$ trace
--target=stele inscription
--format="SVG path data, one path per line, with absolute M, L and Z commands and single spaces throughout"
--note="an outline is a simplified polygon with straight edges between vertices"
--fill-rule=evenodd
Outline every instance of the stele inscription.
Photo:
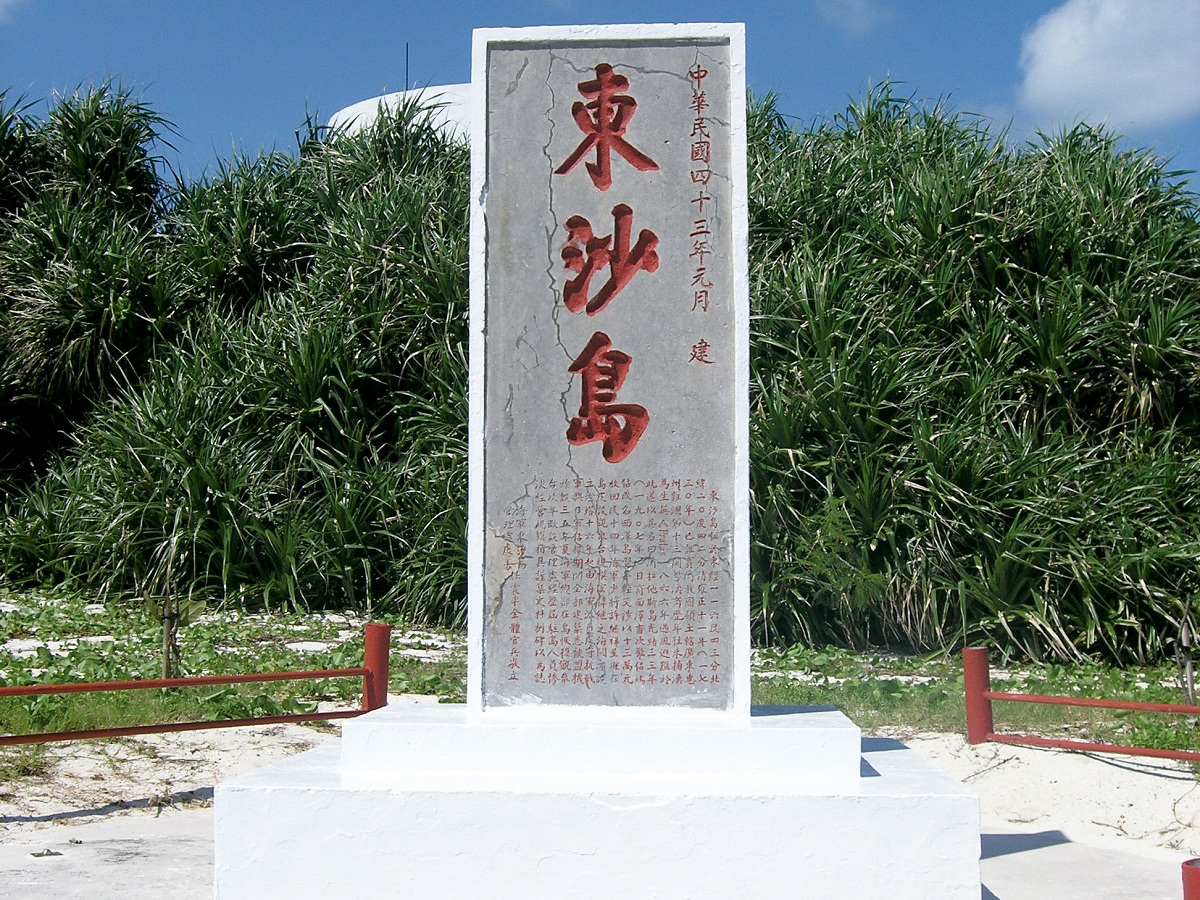
M 747 322 L 745 180 L 744 45 L 740 26 L 688 25 L 482 30 L 475 37 L 472 247 L 470 613 L 469 704 L 477 709 L 535 705 L 679 708 L 745 712 L 748 708 Z

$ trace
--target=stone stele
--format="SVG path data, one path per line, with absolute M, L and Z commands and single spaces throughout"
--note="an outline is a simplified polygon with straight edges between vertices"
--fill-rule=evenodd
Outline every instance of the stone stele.
M 750 708 L 747 567 L 747 329 L 744 35 L 741 25 L 661 25 L 482 30 L 475 32 L 472 134 L 471 426 L 468 545 L 469 634 L 467 703 L 385 707 L 346 721 L 341 740 L 216 787 L 216 888 L 217 900 L 391 900 L 398 897 L 501 900 L 786 898 L 790 900 L 979 900 L 978 798 L 896 741 L 869 740 L 835 708 Z
M 748 316 L 744 100 L 727 36 L 709 38 L 490 43 L 485 56 L 483 136 L 475 146 L 480 191 L 472 262 L 481 277 L 473 286 L 473 485 L 472 624 L 482 647 L 472 661 L 472 700 L 484 708 L 535 704 L 608 707 L 680 707 L 746 712 L 748 706 L 747 425 Z

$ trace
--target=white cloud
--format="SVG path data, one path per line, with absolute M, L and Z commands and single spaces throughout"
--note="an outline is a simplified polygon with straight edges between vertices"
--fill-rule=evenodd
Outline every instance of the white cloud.
M 1118 129 L 1170 124 L 1200 113 L 1200 0 L 1070 0 L 1041 18 L 1024 38 L 1020 63 L 1025 78 L 1019 92 L 1022 104 L 1040 117 L 1053 117 L 1062 122 L 1103 121 Z
M 855 36 L 865 35 L 891 18 L 891 11 L 873 0 L 812 0 L 813 5 L 820 16 L 840 30 Z
M 21 4 L 25 0 L 0 0 L 0 24 L 8 19 L 12 11 Z

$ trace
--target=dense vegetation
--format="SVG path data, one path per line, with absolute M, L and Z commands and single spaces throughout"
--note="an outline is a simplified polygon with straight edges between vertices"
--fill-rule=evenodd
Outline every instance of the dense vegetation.
M 40 443 L 12 441 L 29 453 L 8 464 L 14 475 L 0 529 L 0 565 L 11 580 L 67 581 L 103 596 L 167 596 L 258 606 L 396 608 L 416 620 L 461 621 L 464 515 L 467 152 L 426 127 L 407 127 L 417 112 L 405 109 L 371 138 L 326 143 L 309 136 L 296 158 L 282 154 L 233 161 L 200 183 L 160 188 L 154 215 L 134 220 L 101 193 L 90 216 L 112 229 L 66 234 L 33 263 L 21 258 L 43 233 L 40 204 L 59 217 L 77 216 L 75 203 L 53 189 L 62 180 L 54 154 L 30 182 L 47 185 L 6 220 L 0 251 L 0 296 L 4 305 L 2 403 L 59 409 L 78 426 L 63 454 L 37 459 Z M 120 94 L 108 92 L 67 99 L 58 106 L 93 118 L 92 131 L 112 118 L 150 125 L 150 113 Z M 53 142 L 60 115 L 37 127 L 17 121 L 7 132 L 37 145 Z M 144 141 L 121 159 L 130 172 L 155 172 Z M 10 434 L 38 428 L 37 413 L 18 410 L 3 425 Z M 40 344 L 26 338 L 25 319 L 47 334 Z M 53 368 L 31 363 L 38 354 L 51 357 Z M 43 354 L 57 336 L 64 353 Z
M 757 511 L 755 583 L 767 635 L 821 641 L 905 640 L 928 646 L 981 635 L 1036 656 L 1063 658 L 1086 652 L 1128 659 L 1167 653 L 1197 598 L 1200 507 L 1200 227 L 1196 198 L 1175 187 L 1152 154 L 1117 151 L 1114 138 L 1085 125 L 1013 151 L 973 122 L 936 107 L 920 109 L 883 91 L 808 132 L 789 130 L 767 105 L 754 113 L 750 170 L 756 307 L 753 481 Z
M 1151 154 L 1119 151 L 1113 136 L 1085 126 L 1015 149 L 971 119 L 898 98 L 885 87 L 831 120 L 797 131 L 766 101 L 751 108 L 753 602 L 759 638 L 766 643 L 905 643 L 924 648 L 983 638 L 1037 657 L 1157 658 L 1172 652 L 1200 585 L 1200 209 Z M 0 100 L 0 575 L 12 584 L 62 582 L 102 596 L 171 596 L 247 606 L 375 607 L 421 622 L 461 624 L 464 605 L 467 152 L 403 109 L 360 137 L 305 136 L 297 154 L 233 160 L 197 184 L 168 185 L 151 155 L 164 122 L 126 94 L 106 87 L 59 101 L 43 122 Z

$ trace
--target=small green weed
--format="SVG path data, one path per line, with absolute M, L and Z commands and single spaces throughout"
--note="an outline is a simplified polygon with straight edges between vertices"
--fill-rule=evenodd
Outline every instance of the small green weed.
M 829 705 L 838 707 L 867 731 L 883 729 L 922 732 L 965 733 L 965 707 L 961 660 L 944 654 L 929 657 L 858 653 L 841 649 L 793 647 L 786 650 L 765 650 L 756 652 L 753 702 L 766 705 Z M 1166 749 L 1200 750 L 1200 730 L 1192 717 L 996 701 L 993 705 L 996 729 L 1002 731 Z M 1183 702 L 1174 667 L 1165 666 L 1124 669 L 1094 664 L 1056 665 L 993 669 L 993 690 L 1005 692 L 1173 703 Z
M 963 733 L 965 725 L 961 660 L 953 655 L 922 656 L 795 646 L 755 651 L 753 702 L 764 705 L 828 705 L 840 708 L 866 730 Z M 0 684 L 114 680 L 157 677 L 159 625 L 141 604 L 89 603 L 84 596 L 63 589 L 17 594 L 1 590 L 0 634 L 11 640 L 37 642 L 25 655 L 0 650 Z M 357 677 L 235 686 L 12 698 L 0 702 L 0 732 L 15 733 L 84 729 L 161 722 L 242 718 L 311 711 L 323 700 L 355 705 L 362 687 Z M 362 664 L 362 622 L 344 615 L 254 614 L 215 612 L 180 630 L 185 675 L 355 667 Z M 994 704 L 997 729 L 1153 747 L 1200 750 L 1200 731 L 1194 718 L 998 702 Z M 994 689 L 1015 692 L 1171 702 L 1181 701 L 1175 669 L 1167 666 L 1121 669 L 1092 663 L 993 668 Z M 393 693 L 419 693 L 458 703 L 465 699 L 465 662 L 460 635 L 448 631 L 406 635 L 403 624 L 395 621 L 389 688 Z M 9 779 L 49 771 L 53 760 L 36 747 L 0 753 L 0 774 Z M 424 652 L 451 649 L 431 660 L 404 654 L 405 647 Z
M 23 746 L 0 748 L 0 797 L 4 794 L 4 785 L 21 778 L 42 778 L 50 775 L 54 767 L 54 760 L 44 745 Z
M 0 635 L 21 642 L 19 652 L 0 649 L 0 684 L 19 684 L 114 681 L 158 678 L 160 626 L 141 604 L 92 604 L 79 594 L 61 589 L 23 594 L 3 593 L 6 611 L 0 614 Z M 355 706 L 361 697 L 361 678 L 341 677 L 247 685 L 6 698 L 0 701 L 0 732 L 16 734 L 130 726 L 160 722 L 215 720 L 315 712 L 319 701 Z M 184 675 L 221 675 L 242 673 L 352 668 L 363 665 L 362 622 L 343 615 L 241 614 L 218 612 L 179 629 Z M 409 640 L 401 623 L 397 624 L 390 673 L 390 692 L 431 694 L 445 699 L 462 699 L 465 664 L 462 652 L 452 649 L 445 658 L 429 660 L 403 655 L 409 644 L 425 650 L 456 646 L 454 635 L 424 632 Z

